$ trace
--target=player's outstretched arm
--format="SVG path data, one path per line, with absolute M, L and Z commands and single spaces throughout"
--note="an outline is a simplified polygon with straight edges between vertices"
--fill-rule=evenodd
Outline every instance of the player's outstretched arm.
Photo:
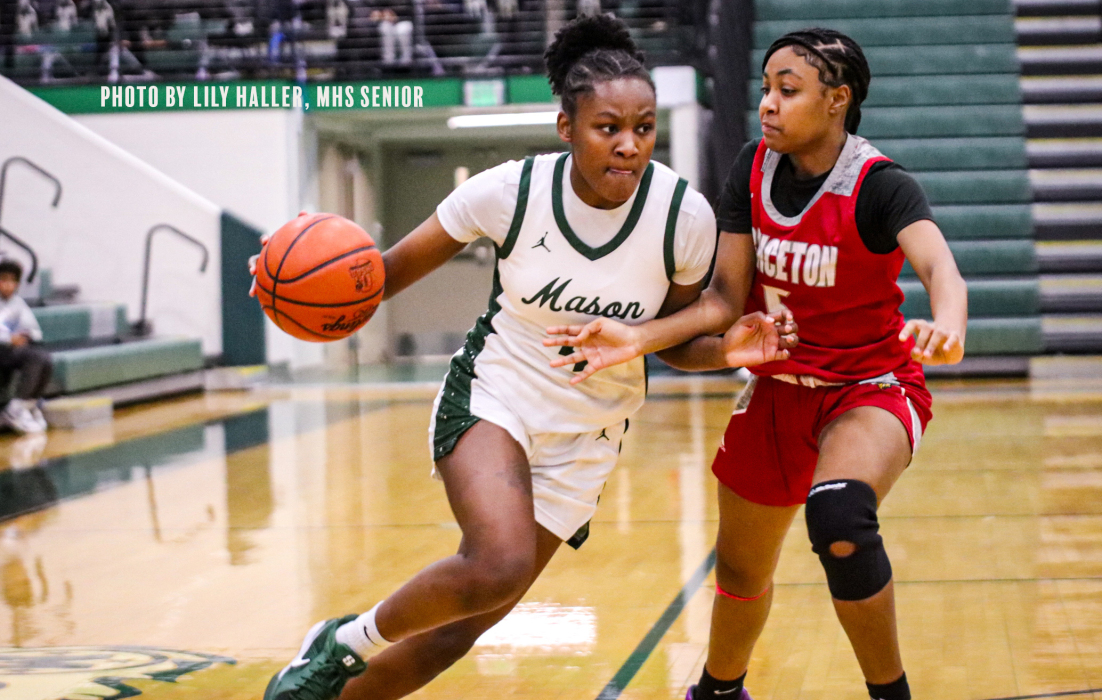
M 914 334 L 916 342 L 911 354 L 913 359 L 924 364 L 956 364 L 963 358 L 967 323 L 967 288 L 941 231 L 932 221 L 924 220 L 913 223 L 898 233 L 897 241 L 929 294 L 933 321 L 914 319 L 907 322 L 899 336 L 901 341 Z
M 544 341 L 547 346 L 570 346 L 578 348 L 602 348 L 602 359 L 613 365 L 652 352 L 659 352 L 662 359 L 683 369 L 708 369 L 724 367 L 722 341 L 711 336 L 725 332 L 741 316 L 753 274 L 754 246 L 750 235 L 721 233 L 718 245 L 715 270 L 709 287 L 701 292 L 699 285 L 673 285 L 656 319 L 633 327 L 599 318 L 586 326 L 564 326 L 547 328 L 550 338 Z M 559 358 L 564 365 L 567 358 Z
M 681 369 L 702 370 L 753 365 L 787 357 L 787 350 L 797 344 L 797 327 L 789 311 L 775 317 L 755 314 L 740 318 L 753 276 L 754 248 L 751 236 L 721 233 L 714 274 L 709 287 L 701 292 L 700 285 L 672 285 L 657 319 L 632 327 L 609 319 L 596 319 L 588 324 L 547 328 L 550 338 L 543 341 L 546 346 L 569 346 L 576 349 L 572 355 L 556 357 L 551 364 L 556 367 L 587 361 L 586 367 L 572 379 L 572 383 L 580 382 L 599 370 L 655 351 L 665 361 Z M 765 330 L 765 318 L 772 325 Z
M 645 354 L 640 326 L 630 326 L 602 317 L 582 326 L 564 326 L 551 328 L 563 334 L 543 341 L 546 346 L 569 345 L 575 349 L 571 354 L 554 358 L 551 362 L 552 368 L 585 362 L 585 368 L 570 379 L 572 384 L 577 384 L 602 369 L 631 360 Z M 720 357 L 718 367 L 743 367 L 787 359 L 791 348 L 798 344 L 797 328 L 790 311 L 785 310 L 781 314 L 767 315 L 757 312 L 739 318 L 722 337 L 702 339 L 714 345 L 706 351 Z

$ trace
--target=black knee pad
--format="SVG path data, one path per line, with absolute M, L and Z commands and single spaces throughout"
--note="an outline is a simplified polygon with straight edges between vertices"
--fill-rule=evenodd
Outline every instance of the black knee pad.
M 877 500 L 874 490 L 864 482 L 846 479 L 820 483 L 811 490 L 806 501 L 805 516 L 813 551 L 818 554 L 824 568 L 831 593 L 834 598 L 847 601 L 863 600 L 879 592 L 892 578 L 891 566 L 878 531 Z M 848 557 L 836 557 L 830 551 L 830 546 L 837 542 L 851 542 L 857 549 Z

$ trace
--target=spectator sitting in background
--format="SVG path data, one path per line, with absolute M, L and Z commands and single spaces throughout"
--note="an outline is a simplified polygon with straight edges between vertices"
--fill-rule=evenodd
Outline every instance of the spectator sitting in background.
M 27 38 L 32 37 L 38 28 L 38 15 L 30 0 L 19 0 L 17 10 L 17 33 L 20 37 Z
M 91 0 L 91 12 L 96 31 L 96 56 L 97 64 L 109 74 L 111 69 L 111 60 L 109 54 L 115 40 L 116 28 L 114 9 L 106 0 Z
M 74 0 L 60 0 L 57 7 L 56 16 L 56 27 L 58 31 L 65 32 L 69 32 L 77 22 L 78 11 Z
M 92 5 L 92 13 L 95 26 L 97 37 L 113 38 L 114 33 L 116 28 L 114 10 L 111 4 L 104 0 L 93 0 Z
M 17 371 L 20 376 L 15 395 L 0 412 L 0 421 L 20 433 L 40 433 L 46 430 L 47 424 L 41 410 L 42 395 L 52 375 L 52 363 L 49 353 L 36 344 L 42 340 L 42 333 L 35 317 L 24 300 L 16 294 L 22 278 L 22 267 L 13 259 L 0 260 L 0 371 Z
M 401 54 L 400 63 L 405 64 L 412 63 L 412 42 L 413 24 L 410 17 L 400 15 L 391 7 L 374 10 L 370 16 L 371 21 L 377 22 L 380 35 L 382 39 L 382 63 L 389 65 L 395 63 L 396 55 L 395 51 L 396 43 L 399 45 Z M 399 11 L 408 9 L 400 6 Z
M 348 32 L 349 17 L 350 13 L 348 5 L 344 0 L 327 0 L 326 11 L 328 30 L 328 34 L 331 39 L 342 39 L 346 37 Z

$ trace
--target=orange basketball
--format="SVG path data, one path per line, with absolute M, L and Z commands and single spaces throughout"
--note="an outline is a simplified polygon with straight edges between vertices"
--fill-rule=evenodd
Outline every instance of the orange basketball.
M 302 214 L 276 231 L 264 247 L 256 265 L 256 295 L 263 309 L 277 326 L 296 338 L 317 342 L 325 342 L 345 338 L 361 328 L 374 314 L 382 298 L 384 283 L 384 270 L 381 254 L 370 235 L 352 221 L 333 214 Z

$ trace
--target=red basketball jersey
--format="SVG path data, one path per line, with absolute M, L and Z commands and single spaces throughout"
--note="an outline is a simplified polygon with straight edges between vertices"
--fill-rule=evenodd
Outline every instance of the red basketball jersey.
M 786 218 L 774 206 L 770 196 L 773 179 L 782 155 L 766 149 L 764 139 L 757 150 L 751 177 L 752 222 L 757 266 L 746 311 L 775 311 L 782 307 L 790 309 L 799 325 L 800 342 L 786 361 L 767 363 L 751 369 L 758 375 L 809 375 L 828 382 L 854 382 L 902 370 L 904 375 L 922 369 L 908 357 L 914 340 L 898 341 L 898 335 L 905 322 L 899 308 L 904 298 L 896 282 L 905 258 L 900 248 L 884 256 L 868 251 L 858 232 L 855 216 L 858 193 L 872 163 L 889 160 L 863 138 L 850 135 L 832 172 L 801 214 Z

